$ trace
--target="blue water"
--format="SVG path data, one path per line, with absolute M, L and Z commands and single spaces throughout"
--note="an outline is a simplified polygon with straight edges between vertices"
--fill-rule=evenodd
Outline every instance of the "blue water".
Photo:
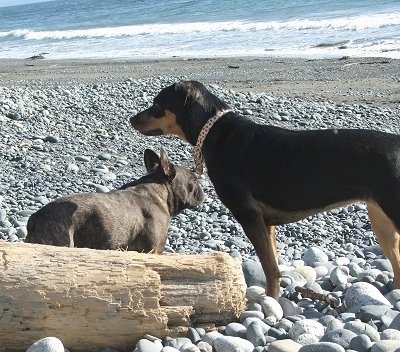
M 400 58 L 400 0 L 269 0 L 265 1 L 245 0 L 79 0 L 55 0 L 15 6 L 1 6 L 8 2 L 4 0 L 0 2 L 0 58 L 23 58 L 45 52 L 48 59 L 83 58 L 153 59 L 177 57 L 185 58 L 230 56 L 297 57 L 313 58 L 351 56 L 367 56 Z

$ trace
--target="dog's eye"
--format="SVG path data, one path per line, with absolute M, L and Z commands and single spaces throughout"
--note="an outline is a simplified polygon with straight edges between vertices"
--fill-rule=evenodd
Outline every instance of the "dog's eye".
M 164 109 L 158 104 L 156 103 L 151 107 L 152 115 L 156 117 L 160 117 L 164 116 Z

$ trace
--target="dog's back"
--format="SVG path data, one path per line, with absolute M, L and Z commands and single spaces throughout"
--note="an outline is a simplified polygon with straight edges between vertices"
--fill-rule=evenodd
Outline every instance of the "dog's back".
M 186 209 L 200 204 L 204 199 L 204 194 L 194 174 L 189 169 L 171 164 L 162 150 L 160 159 L 153 151 L 145 150 L 145 162 L 148 174 L 135 181 L 128 183 L 117 190 L 102 194 L 94 193 L 82 193 L 62 197 L 46 205 L 31 216 L 28 221 L 26 242 L 63 246 L 88 247 L 98 249 L 123 249 L 147 252 L 153 251 L 158 253 L 163 251 L 167 236 L 167 232 L 171 217 Z

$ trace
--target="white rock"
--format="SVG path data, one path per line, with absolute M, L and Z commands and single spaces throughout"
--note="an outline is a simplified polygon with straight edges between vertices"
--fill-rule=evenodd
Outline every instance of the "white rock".
M 39 340 L 33 344 L 28 348 L 26 352 L 64 352 L 64 347 L 62 343 L 58 338 L 54 337 L 46 337 L 40 340 Z
M 314 269 L 316 273 L 317 277 L 317 278 L 321 278 L 327 276 L 329 274 L 329 270 L 326 266 L 320 265 L 319 265 L 314 268 Z
M 311 333 L 304 333 L 300 335 L 299 335 L 295 341 L 296 342 L 302 345 L 307 345 L 318 342 L 319 340 L 319 338 L 313 334 Z
M 380 292 L 376 287 L 368 283 L 364 282 L 356 282 L 348 288 L 345 294 L 344 301 L 347 307 L 350 308 L 354 306 L 365 305 L 390 305 L 390 303 Z
M 263 287 L 257 286 L 251 286 L 246 289 L 246 296 L 247 300 L 252 301 L 258 302 L 260 299 L 266 296 L 265 290 Z
M 349 274 L 349 268 L 345 266 L 336 266 L 332 271 L 330 275 L 330 279 L 333 284 L 333 285 L 337 286 L 345 284 L 348 282 Z
M 326 262 L 328 261 L 328 257 L 320 248 L 316 247 L 311 247 L 305 251 L 303 255 L 303 259 L 306 265 L 314 266 L 313 265 L 313 263 L 318 262 Z
M 276 318 L 276 320 L 280 320 L 283 316 L 283 311 L 281 306 L 278 302 L 278 301 L 271 297 L 267 296 L 264 296 L 260 301 L 263 311 L 266 317 L 271 317 L 271 316 Z
M 295 269 L 296 273 L 297 272 L 305 278 L 308 283 L 311 282 L 315 282 L 317 276 L 316 272 L 313 267 L 303 265 L 305 266 L 300 266 Z
M 298 337 L 303 334 L 307 334 L 308 333 L 320 338 L 324 335 L 324 326 L 320 323 L 316 321 L 309 319 L 305 319 L 300 321 L 295 322 L 293 326 L 291 327 L 289 331 L 289 335 L 292 340 L 297 341 Z
M 225 336 L 216 339 L 214 343 L 214 348 L 216 352 L 231 352 L 236 350 L 234 349 L 240 349 L 244 351 L 245 352 L 253 352 L 254 348 L 254 346 L 250 341 L 243 339 L 239 337 Z

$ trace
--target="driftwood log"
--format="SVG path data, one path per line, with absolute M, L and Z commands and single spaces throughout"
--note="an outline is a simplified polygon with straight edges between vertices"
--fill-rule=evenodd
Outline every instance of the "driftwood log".
M 98 351 L 106 347 L 112 347 L 125 351 L 132 351 L 136 342 L 146 334 L 159 336 L 176 336 L 185 332 L 189 326 L 226 324 L 236 318 L 245 307 L 245 287 L 240 262 L 221 252 L 201 255 L 187 255 L 169 254 L 159 255 L 120 251 L 103 251 L 88 249 L 68 248 L 22 243 L 11 243 L 0 241 L 0 351 L 25 351 L 30 344 L 46 336 L 57 336 L 70 351 Z

